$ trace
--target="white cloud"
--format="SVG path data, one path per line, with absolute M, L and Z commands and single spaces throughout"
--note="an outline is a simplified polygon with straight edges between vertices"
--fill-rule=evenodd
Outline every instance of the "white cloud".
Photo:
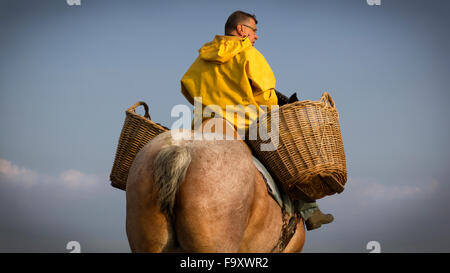
M 377 183 L 366 184 L 365 188 L 360 190 L 361 197 L 370 198 L 374 200 L 379 200 L 383 199 L 390 200 L 396 199 L 411 198 L 418 195 L 423 192 L 423 189 L 417 186 L 403 185 L 386 185 Z
M 37 184 L 40 180 L 40 176 L 37 172 L 27 169 L 23 167 L 19 167 L 4 159 L 0 159 L 0 182 L 7 181 L 16 184 L 20 184 L 26 187 L 30 187 Z
M 426 179 L 419 185 L 415 184 L 407 184 L 401 183 L 397 184 L 389 183 L 382 183 L 373 179 L 351 178 L 346 185 L 346 191 L 352 198 L 363 201 L 363 203 L 380 202 L 411 199 L 423 197 L 428 197 L 438 191 L 440 187 L 440 182 L 436 179 L 432 178 Z
M 71 189 L 76 189 L 89 188 L 96 185 L 96 184 L 101 183 L 101 178 L 96 175 L 90 174 L 85 174 L 77 170 L 71 169 L 66 171 L 65 171 L 59 176 L 59 180 L 65 185 Z
M 104 178 L 94 174 L 86 174 L 74 169 L 70 169 L 63 172 L 58 176 L 51 176 L 44 174 L 42 174 L 32 170 L 12 164 L 10 161 L 0 158 L 0 183 L 13 185 L 28 188 L 38 186 L 58 186 L 73 190 L 85 190 L 101 184 L 106 183 Z

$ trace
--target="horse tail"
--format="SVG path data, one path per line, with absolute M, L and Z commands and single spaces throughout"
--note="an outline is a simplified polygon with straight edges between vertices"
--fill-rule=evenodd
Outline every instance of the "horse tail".
M 158 189 L 158 195 L 157 200 L 159 207 L 160 205 L 161 212 L 165 213 L 167 216 L 172 217 L 176 194 L 185 177 L 189 165 L 191 161 L 191 156 L 188 148 L 185 143 L 174 143 L 172 140 L 170 145 L 161 149 L 153 161 L 153 173 L 155 184 Z

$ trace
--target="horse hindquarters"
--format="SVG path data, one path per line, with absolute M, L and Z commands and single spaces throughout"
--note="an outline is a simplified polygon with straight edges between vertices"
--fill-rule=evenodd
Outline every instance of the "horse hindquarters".
M 164 133 L 155 138 L 139 152 L 131 168 L 127 184 L 127 234 L 132 252 L 188 251 L 193 252 L 234 252 L 238 250 L 248 221 L 253 193 L 253 174 L 250 170 L 254 168 L 250 154 L 241 141 L 221 141 L 215 140 L 193 141 L 173 140 L 170 133 Z
M 235 252 L 239 251 L 250 252 L 269 252 L 276 243 L 281 229 L 281 211 L 278 205 L 268 194 L 263 180 L 253 163 L 250 153 L 241 141 L 174 141 L 169 133 L 164 133 L 153 140 L 139 152 L 130 170 L 127 186 L 127 234 L 132 252 Z M 286 251 L 299 251 L 303 245 L 304 231 L 297 228 L 296 244 L 292 240 Z
M 254 192 L 254 168 L 250 154 L 242 142 L 237 140 L 229 141 L 219 141 L 214 140 L 197 142 L 191 146 L 191 163 L 186 174 L 185 179 L 179 190 L 174 212 L 177 236 L 180 246 L 187 251 L 192 252 L 235 252 L 239 250 L 250 215 Z

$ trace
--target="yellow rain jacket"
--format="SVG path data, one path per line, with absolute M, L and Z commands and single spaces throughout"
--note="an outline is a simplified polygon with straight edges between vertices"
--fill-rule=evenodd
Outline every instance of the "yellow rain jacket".
M 183 95 L 187 98 L 190 103 L 194 105 L 194 97 L 201 97 L 202 101 L 202 111 L 209 105 L 213 104 L 219 106 L 222 111 L 222 116 L 235 125 L 235 128 L 247 130 L 249 125 L 256 120 L 258 116 L 264 113 L 260 105 L 266 105 L 268 111 L 272 105 L 277 105 L 278 103 L 275 91 L 275 77 L 270 67 L 262 54 L 256 49 L 252 45 L 248 38 L 242 38 L 234 36 L 223 36 L 217 35 L 214 40 L 203 45 L 199 52 L 199 56 L 184 75 L 181 81 L 181 90 Z M 240 109 L 244 116 L 234 115 L 226 115 L 227 105 L 235 106 L 240 105 L 244 107 L 235 109 Z M 257 114 L 253 111 L 242 111 L 243 108 L 253 105 L 253 109 L 258 109 Z

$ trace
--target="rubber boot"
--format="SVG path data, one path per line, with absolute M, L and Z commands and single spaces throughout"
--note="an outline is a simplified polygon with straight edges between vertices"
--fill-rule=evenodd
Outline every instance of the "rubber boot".
M 321 224 L 326 224 L 331 223 L 334 219 L 333 215 L 331 214 L 324 214 L 319 210 L 321 209 L 316 209 L 311 216 L 307 219 L 306 224 L 305 222 L 308 231 L 311 230 L 313 230 L 321 227 L 323 225 Z

